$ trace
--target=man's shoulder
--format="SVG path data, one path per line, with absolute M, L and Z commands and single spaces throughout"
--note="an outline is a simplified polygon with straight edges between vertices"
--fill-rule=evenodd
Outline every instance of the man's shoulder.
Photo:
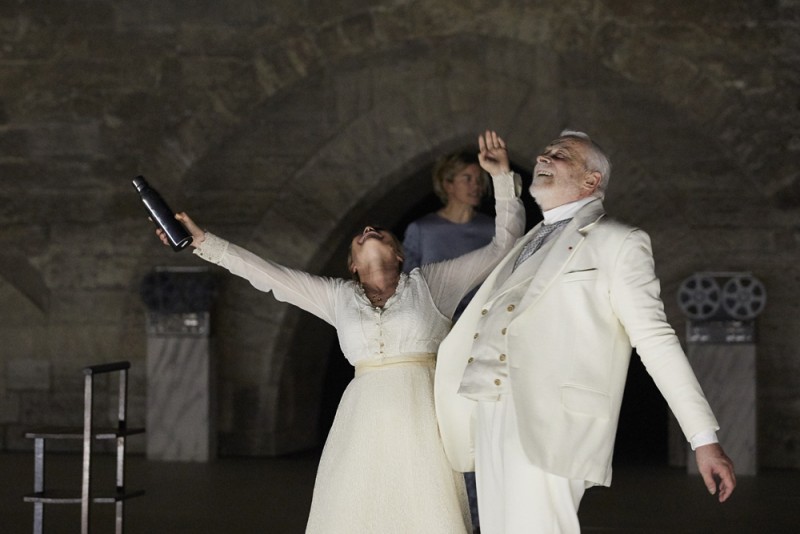
M 613 241 L 621 246 L 624 243 L 629 243 L 641 240 L 649 241 L 649 235 L 640 228 L 609 216 L 605 214 L 594 224 L 589 227 L 584 229 L 586 237 L 592 242 L 598 243 L 601 242 L 606 246 L 611 246 Z
M 649 248 L 651 240 L 649 234 L 645 231 L 638 227 L 608 216 L 607 215 L 602 218 L 586 232 L 587 244 L 613 256 L 617 254 L 623 249 L 642 246 Z
M 598 228 L 608 232 L 619 232 L 628 233 L 632 231 L 639 231 L 640 228 L 605 214 L 598 222 Z

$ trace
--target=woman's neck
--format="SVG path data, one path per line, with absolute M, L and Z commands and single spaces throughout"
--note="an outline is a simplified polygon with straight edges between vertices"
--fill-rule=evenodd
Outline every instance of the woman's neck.
M 377 266 L 372 268 L 360 269 L 358 273 L 360 282 L 366 296 L 374 306 L 382 307 L 385 302 L 395 293 L 399 282 L 400 274 L 396 266 L 389 267 L 385 266 Z

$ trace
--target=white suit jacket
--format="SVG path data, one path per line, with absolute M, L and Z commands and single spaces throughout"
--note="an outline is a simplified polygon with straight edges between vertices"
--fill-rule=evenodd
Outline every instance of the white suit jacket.
M 513 262 L 536 228 L 522 238 L 488 277 L 440 347 L 435 378 L 436 411 L 446 453 L 455 470 L 473 470 L 472 419 L 475 402 L 457 394 L 472 347 L 473 337 L 482 309 L 492 310 L 492 302 L 512 287 L 527 285 L 504 339 L 509 368 L 509 381 L 515 404 L 522 447 L 532 463 L 552 474 L 609 486 L 614 442 L 632 346 L 636 350 L 677 419 L 687 439 L 703 430 L 719 427 L 671 326 L 667 323 L 660 295 L 660 284 L 655 275 L 650 240 L 646 233 L 606 218 L 601 200 L 595 200 L 583 207 L 557 237 L 509 276 Z

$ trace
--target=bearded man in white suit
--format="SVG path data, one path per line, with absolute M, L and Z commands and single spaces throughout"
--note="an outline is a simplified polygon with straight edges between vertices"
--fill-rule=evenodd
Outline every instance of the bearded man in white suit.
M 698 467 L 708 491 L 724 502 L 736 486 L 733 466 L 716 439 L 717 423 L 674 332 L 666 320 L 648 234 L 607 218 L 602 201 L 609 179 L 611 164 L 601 148 L 583 132 L 563 131 L 537 158 L 530 192 L 542 210 L 545 220 L 523 237 L 486 280 L 439 349 L 435 379 L 436 408 L 445 449 L 455 470 L 476 472 L 482 534 L 579 534 L 577 511 L 586 487 L 610 484 L 614 442 L 630 356 L 634 347 L 695 451 Z M 505 141 L 489 130 L 480 140 L 480 160 L 491 174 L 510 173 Z M 525 245 L 532 241 L 544 241 L 538 250 Z M 538 235 L 543 228 L 553 231 L 542 240 Z

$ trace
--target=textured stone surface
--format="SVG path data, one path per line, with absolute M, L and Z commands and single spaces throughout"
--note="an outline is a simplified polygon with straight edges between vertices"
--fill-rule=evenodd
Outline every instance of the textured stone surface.
M 717 435 L 736 468 L 737 475 L 755 475 L 758 471 L 757 459 L 756 368 L 757 353 L 754 346 L 749 344 L 735 345 L 708 345 L 691 343 L 688 349 L 688 357 L 721 427 Z M 683 448 L 690 459 L 687 463 L 688 473 L 698 474 L 698 470 L 691 447 L 684 443 Z
M 507 138 L 515 164 L 528 169 L 537 150 L 565 126 L 588 130 L 611 154 L 615 169 L 606 205 L 614 216 L 646 228 L 652 238 L 668 312 L 678 333 L 684 329 L 673 295 L 681 281 L 695 271 L 749 270 L 768 287 L 768 307 L 759 319 L 758 380 L 759 461 L 765 467 L 800 467 L 800 332 L 796 327 L 800 279 L 792 267 L 800 255 L 800 91 L 800 5 L 795 1 L 772 2 L 572 0 L 556 3 L 425 0 L 327 1 L 310 4 L 285 0 L 183 3 L 148 0 L 136 2 L 14 2 L 0 8 L 0 248 L 14 253 L 0 262 L 0 366 L 9 385 L 9 365 L 17 361 L 50 362 L 50 385 L 37 372 L 27 378 L 45 389 L 18 392 L 17 409 L 3 410 L 4 448 L 18 447 L 12 429 L 39 422 L 41 411 L 54 421 L 72 412 L 66 400 L 81 391 L 71 376 L 88 364 L 126 359 L 131 361 L 131 418 L 144 418 L 145 311 L 137 293 L 142 277 L 156 265 L 199 265 L 189 253 L 176 254 L 158 245 L 129 180 L 143 173 L 176 208 L 187 210 L 204 226 L 279 262 L 320 274 L 341 275 L 345 244 L 357 225 L 372 221 L 394 226 L 431 192 L 425 170 L 444 151 L 474 146 L 477 132 L 495 127 Z M 259 455 L 298 450 L 316 445 L 323 387 L 335 338 L 330 328 L 255 291 L 246 283 L 221 274 L 210 345 L 219 362 L 220 454 Z
M 8 361 L 6 378 L 7 380 L 6 388 L 12 391 L 24 391 L 28 390 L 41 391 L 46 391 L 50 389 L 51 383 L 51 363 L 46 360 L 27 360 L 16 359 Z
M 151 333 L 148 337 L 147 350 L 147 392 L 148 396 L 146 426 L 147 457 L 151 460 L 172 461 L 207 462 L 216 457 L 216 420 L 213 403 L 215 382 L 212 363 L 209 356 L 208 343 L 206 336 L 191 335 L 155 335 Z

